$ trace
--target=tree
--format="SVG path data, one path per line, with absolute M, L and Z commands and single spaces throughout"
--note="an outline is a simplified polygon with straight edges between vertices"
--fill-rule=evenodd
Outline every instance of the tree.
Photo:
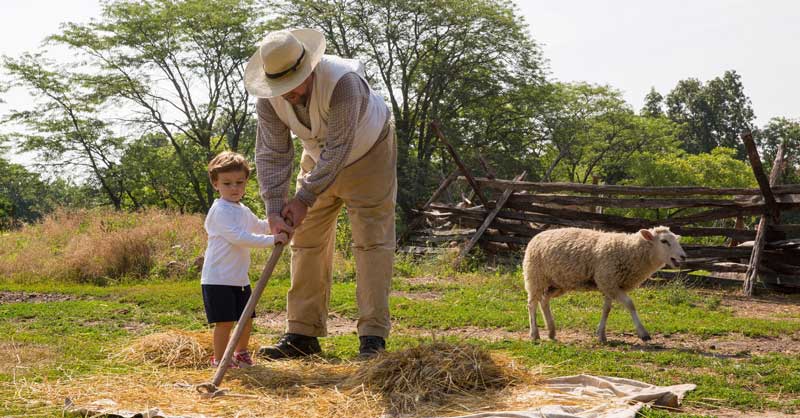
M 661 150 L 657 152 L 646 152 L 633 156 L 629 163 L 629 177 L 623 183 L 640 186 L 698 186 L 724 188 L 748 188 L 757 187 L 756 180 L 748 163 L 737 158 L 735 149 L 719 147 L 709 153 L 689 154 L 683 150 L 674 148 Z M 679 214 L 685 215 L 704 210 L 701 208 L 683 208 L 679 209 L 617 209 L 610 212 L 619 215 L 632 216 L 658 219 Z M 708 223 L 710 225 L 733 227 L 733 220 L 721 220 Z
M 31 222 L 41 217 L 44 211 L 40 198 L 47 185 L 41 180 L 37 174 L 30 172 L 20 165 L 10 163 L 4 159 L 0 159 L 0 230 L 7 230 L 18 226 L 24 222 Z
M 555 83 L 551 92 L 541 107 L 541 126 L 547 148 L 543 157 L 547 169 L 542 177 L 547 181 L 559 179 L 575 182 L 585 183 L 595 174 L 600 175 L 608 183 L 614 183 L 625 177 L 625 165 L 632 155 L 650 150 L 665 148 L 674 132 L 674 124 L 663 118 L 647 118 L 636 116 L 622 97 L 621 92 L 608 86 L 599 86 L 586 83 Z
M 651 89 L 645 97 L 645 102 L 643 107 L 640 112 L 640 116 L 651 117 L 660 117 L 664 115 L 664 112 L 662 108 L 664 99 L 662 95 L 656 91 L 654 87 L 651 87 Z
M 76 186 L 63 179 L 58 179 L 50 181 L 43 179 L 40 174 L 31 171 L 21 165 L 12 163 L 0 157 L 0 231 L 19 227 L 24 223 L 31 223 L 37 221 L 59 206 L 84 207 L 93 203 L 87 188 Z
M 157 133 L 146 135 L 126 145 L 120 161 L 126 184 L 130 192 L 130 199 L 142 207 L 157 206 L 163 208 L 177 209 L 183 212 L 191 211 L 196 205 L 191 185 L 191 181 L 176 155 L 175 149 L 166 137 Z M 204 170 L 205 152 L 181 135 L 177 135 L 176 140 L 180 145 L 185 155 L 194 163 L 193 170 L 198 173 Z
M 790 164 L 784 174 L 784 178 L 783 183 L 800 183 L 800 161 L 797 156 L 800 156 L 800 120 L 795 120 L 782 117 L 777 117 L 771 119 L 765 126 L 754 133 L 754 138 L 756 142 L 762 150 L 761 157 L 765 164 L 765 170 L 770 171 L 779 146 L 784 143 L 784 158 Z
M 433 0 L 424 2 L 409 0 L 391 1 L 379 0 L 269 1 L 289 26 L 313 27 L 323 31 L 328 42 L 328 52 L 346 57 L 356 57 L 367 63 L 369 81 L 387 98 L 395 120 L 398 138 L 398 163 L 401 168 L 399 205 L 408 213 L 416 201 L 426 196 L 435 162 L 442 163 L 447 157 L 436 154 L 438 142 L 430 127 L 430 121 L 440 121 L 448 137 L 468 161 L 491 146 L 503 152 L 514 152 L 515 144 L 524 141 L 531 123 L 530 105 L 523 102 L 523 89 L 544 84 L 543 61 L 539 47 L 527 34 L 526 26 L 516 14 L 512 3 L 504 0 Z
M 206 161 L 223 148 L 238 149 L 253 110 L 243 84 L 243 67 L 255 48 L 255 44 L 266 28 L 265 24 L 260 18 L 263 14 L 253 0 L 149 0 L 127 1 L 118 0 L 103 4 L 103 18 L 83 25 L 72 23 L 64 25 L 62 33 L 49 37 L 52 41 L 70 46 L 84 53 L 98 74 L 92 78 L 96 87 L 124 100 L 136 112 L 129 122 L 150 132 L 157 132 L 169 140 L 184 176 L 189 179 L 194 197 L 191 207 L 201 210 L 209 208 L 215 193 L 193 159 L 190 151 L 179 138 L 180 134 L 204 152 Z
M 745 95 L 741 77 L 734 71 L 726 71 L 722 77 L 718 77 L 705 84 L 696 79 L 681 80 L 673 90 L 666 97 L 667 114 L 670 119 L 683 126 L 678 135 L 686 151 L 695 154 L 703 152 L 709 152 L 719 145 L 736 149 L 738 158 L 744 158 L 746 152 L 738 136 L 743 132 L 753 130 L 752 123 L 755 118 L 749 98 Z
M 50 70 L 46 68 L 57 66 L 44 60 L 38 55 L 25 54 L 19 59 L 4 57 L 3 66 L 13 78 L 12 84 L 27 89 L 39 102 L 32 110 L 13 111 L 3 119 L 5 123 L 20 123 L 27 131 L 4 135 L 6 140 L 13 138 L 21 151 L 35 152 L 41 159 L 40 167 L 49 171 L 62 172 L 75 170 L 86 171 L 90 174 L 88 181 L 97 184 L 110 202 L 118 209 L 122 207 L 122 197 L 125 191 L 121 174 L 116 160 L 123 141 L 121 137 L 114 135 L 108 124 L 98 116 L 107 96 L 93 88 L 91 80 L 82 75 L 69 73 L 63 70 Z

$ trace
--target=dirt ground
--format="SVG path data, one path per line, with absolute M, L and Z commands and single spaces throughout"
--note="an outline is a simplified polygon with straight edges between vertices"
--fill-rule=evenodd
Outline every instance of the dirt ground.
M 780 353 L 790 355 L 800 355 L 800 332 L 774 337 L 752 337 L 741 334 L 734 334 L 704 338 L 699 336 L 679 333 L 667 335 L 652 330 L 653 340 L 643 344 L 633 333 L 620 333 L 608 330 L 609 348 L 616 349 L 671 350 L 686 350 L 710 356 L 740 358 L 771 353 Z M 728 291 L 700 290 L 702 294 L 721 297 L 721 304 L 738 316 L 761 319 L 800 319 L 800 295 L 764 294 L 749 298 Z M 499 328 L 457 327 L 444 330 L 433 330 L 409 327 L 397 323 L 393 332 L 407 335 L 450 336 L 491 340 L 527 340 L 527 331 L 513 332 Z M 28 302 L 33 303 L 76 300 L 74 295 L 25 292 L 0 291 L 0 304 Z M 267 332 L 278 334 L 285 328 L 286 313 L 260 313 L 255 321 L 256 326 Z M 591 332 L 559 329 L 557 335 L 558 341 L 586 346 L 598 345 L 596 338 Z M 354 320 L 333 314 L 328 319 L 328 335 L 356 334 L 356 325 Z M 393 295 L 420 300 L 435 300 L 441 297 L 441 292 L 431 291 L 410 292 L 397 290 Z M 441 281 L 428 277 L 405 279 L 410 284 L 422 285 Z
M 670 350 L 683 350 L 721 358 L 745 358 L 755 355 L 778 353 L 789 355 L 800 355 L 800 332 L 772 337 L 752 337 L 741 334 L 732 334 L 705 338 L 700 336 L 688 334 L 662 334 L 651 330 L 653 339 L 645 344 L 634 333 L 621 333 L 608 330 L 608 348 L 622 350 L 636 349 L 649 351 Z M 796 320 L 800 319 L 800 295 L 764 294 L 748 298 L 729 291 L 709 290 L 700 290 L 701 294 L 721 297 L 721 304 L 738 316 L 750 318 L 765 319 L 783 318 Z M 527 331 L 513 332 L 499 328 L 457 327 L 444 330 L 433 330 L 409 327 L 396 323 L 393 332 L 408 335 L 433 336 L 454 336 L 462 338 L 475 338 L 493 341 L 502 340 L 524 340 L 528 338 Z M 595 335 L 588 331 L 567 330 L 561 329 L 556 336 L 559 341 L 584 346 L 599 346 Z M 259 315 L 255 322 L 257 326 L 268 332 L 279 334 L 284 330 L 286 313 L 267 313 Z M 356 334 L 355 321 L 332 313 L 327 322 L 329 335 Z M 434 300 L 441 296 L 441 292 L 429 291 L 415 292 L 399 291 L 393 295 L 422 300 Z M 434 277 L 404 279 L 410 284 L 421 285 L 438 282 Z
M 27 302 L 31 303 L 54 302 L 79 299 L 72 295 L 49 293 L 18 292 L 0 291 L 0 304 L 9 303 L 14 303 Z
M 645 344 L 633 333 L 615 333 L 609 329 L 608 334 L 608 347 L 612 349 L 626 350 L 635 349 L 650 351 L 671 350 L 684 350 L 722 358 L 746 358 L 752 355 L 762 355 L 770 353 L 781 353 L 789 355 L 800 355 L 800 333 L 775 337 L 751 337 L 740 334 L 733 334 L 707 338 L 686 334 L 675 334 L 667 335 L 651 332 L 653 339 Z M 527 331 L 513 332 L 497 328 L 463 327 L 456 327 L 444 330 L 434 330 L 410 327 L 405 327 L 397 323 L 392 332 L 405 335 L 434 336 L 453 336 L 466 339 L 472 338 L 492 341 L 507 340 L 526 340 L 528 336 Z M 558 331 L 557 338 L 560 342 L 585 346 L 599 346 L 596 336 L 589 332 L 562 329 Z M 261 330 L 276 334 L 283 332 L 286 318 L 285 313 L 266 313 L 257 317 L 255 323 Z M 355 321 L 336 315 L 330 315 L 327 323 L 329 335 L 343 335 L 356 333 Z

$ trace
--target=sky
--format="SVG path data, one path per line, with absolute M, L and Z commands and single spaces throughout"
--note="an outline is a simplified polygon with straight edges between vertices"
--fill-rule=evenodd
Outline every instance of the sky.
M 598 84 L 608 84 L 623 91 L 625 98 L 637 111 L 641 109 L 644 97 L 653 87 L 664 96 L 682 79 L 696 78 L 704 82 L 722 75 L 728 70 L 735 70 L 741 77 L 746 94 L 751 98 L 757 125 L 763 125 L 776 115 L 800 120 L 800 55 L 797 50 L 800 36 L 800 0 L 671 0 L 667 1 L 619 0 L 592 1 L 564 0 L 518 0 L 517 4 L 529 24 L 533 38 L 543 45 L 544 56 L 549 59 L 552 77 L 561 81 L 586 81 Z
M 664 96 L 682 79 L 697 78 L 704 82 L 722 75 L 727 70 L 736 70 L 740 75 L 747 95 L 751 98 L 757 125 L 763 125 L 776 115 L 800 120 L 800 56 L 797 45 L 800 38 L 800 0 L 675 0 L 663 1 L 619 0 L 594 1 L 586 0 L 516 0 L 519 10 L 529 25 L 531 36 L 540 44 L 549 63 L 551 79 L 562 81 L 585 81 L 597 84 L 607 84 L 622 91 L 626 100 L 638 111 L 652 86 Z M 61 22 L 85 22 L 100 15 L 100 3 L 96 0 L 0 0 L 0 55 L 18 56 L 24 52 L 37 50 L 45 37 L 58 31 Z M 13 90 L 2 97 L 6 104 L 0 103 L 0 116 L 11 108 L 24 109 L 32 103 L 24 91 Z M 57 61 L 69 59 L 69 50 L 51 50 L 49 57 Z

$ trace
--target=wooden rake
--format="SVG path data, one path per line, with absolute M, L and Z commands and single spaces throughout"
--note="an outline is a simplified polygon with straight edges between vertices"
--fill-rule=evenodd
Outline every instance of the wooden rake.
M 244 330 L 245 324 L 251 317 L 267 283 L 271 276 L 282 254 L 285 244 L 277 244 L 273 249 L 271 255 L 264 268 L 254 290 L 252 292 L 250 297 L 229 341 L 223 356 L 217 368 L 212 381 L 196 385 L 195 389 L 200 393 L 203 398 L 214 398 L 228 394 L 228 390 L 219 387 L 231 361 L 236 347 Z

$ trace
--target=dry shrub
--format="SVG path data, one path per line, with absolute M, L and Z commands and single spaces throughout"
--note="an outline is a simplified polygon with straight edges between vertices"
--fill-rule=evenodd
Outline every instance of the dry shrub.
M 0 240 L 0 275 L 7 277 L 15 276 L 25 278 L 30 278 L 40 275 L 50 275 L 54 272 L 63 269 L 63 249 L 67 244 L 79 231 L 84 215 L 80 213 L 63 209 L 58 209 L 36 224 L 27 224 L 17 230 L 5 233 Z
M 190 333 L 179 331 L 171 331 L 148 335 L 141 338 L 118 354 L 117 357 L 127 361 L 152 363 L 161 366 L 179 368 L 207 368 L 212 345 L 209 333 Z
M 154 209 L 131 213 L 102 209 L 72 211 L 61 209 L 46 217 L 43 221 L 6 234 L 0 240 L 0 274 L 21 281 L 35 281 L 44 278 L 100 283 L 124 277 L 140 278 L 152 274 L 183 274 L 192 269 L 194 260 L 204 249 L 206 237 L 203 227 L 203 214 L 189 215 Z
M 139 278 L 146 277 L 154 266 L 154 249 L 151 243 L 151 228 L 145 227 L 127 231 L 115 231 L 104 234 L 101 245 L 97 235 L 84 235 L 76 237 L 70 242 L 65 250 L 65 257 L 69 267 L 74 273 L 77 280 L 81 282 L 96 282 L 102 278 L 135 277 Z
M 374 360 L 364 364 L 348 381 L 349 386 L 363 385 L 366 389 L 379 392 L 385 396 L 393 413 L 409 413 L 451 402 L 456 398 L 463 396 L 472 397 L 488 391 L 500 390 L 522 379 L 522 375 L 503 365 L 482 348 L 467 344 L 454 344 L 442 342 L 436 342 L 401 351 L 383 353 Z

